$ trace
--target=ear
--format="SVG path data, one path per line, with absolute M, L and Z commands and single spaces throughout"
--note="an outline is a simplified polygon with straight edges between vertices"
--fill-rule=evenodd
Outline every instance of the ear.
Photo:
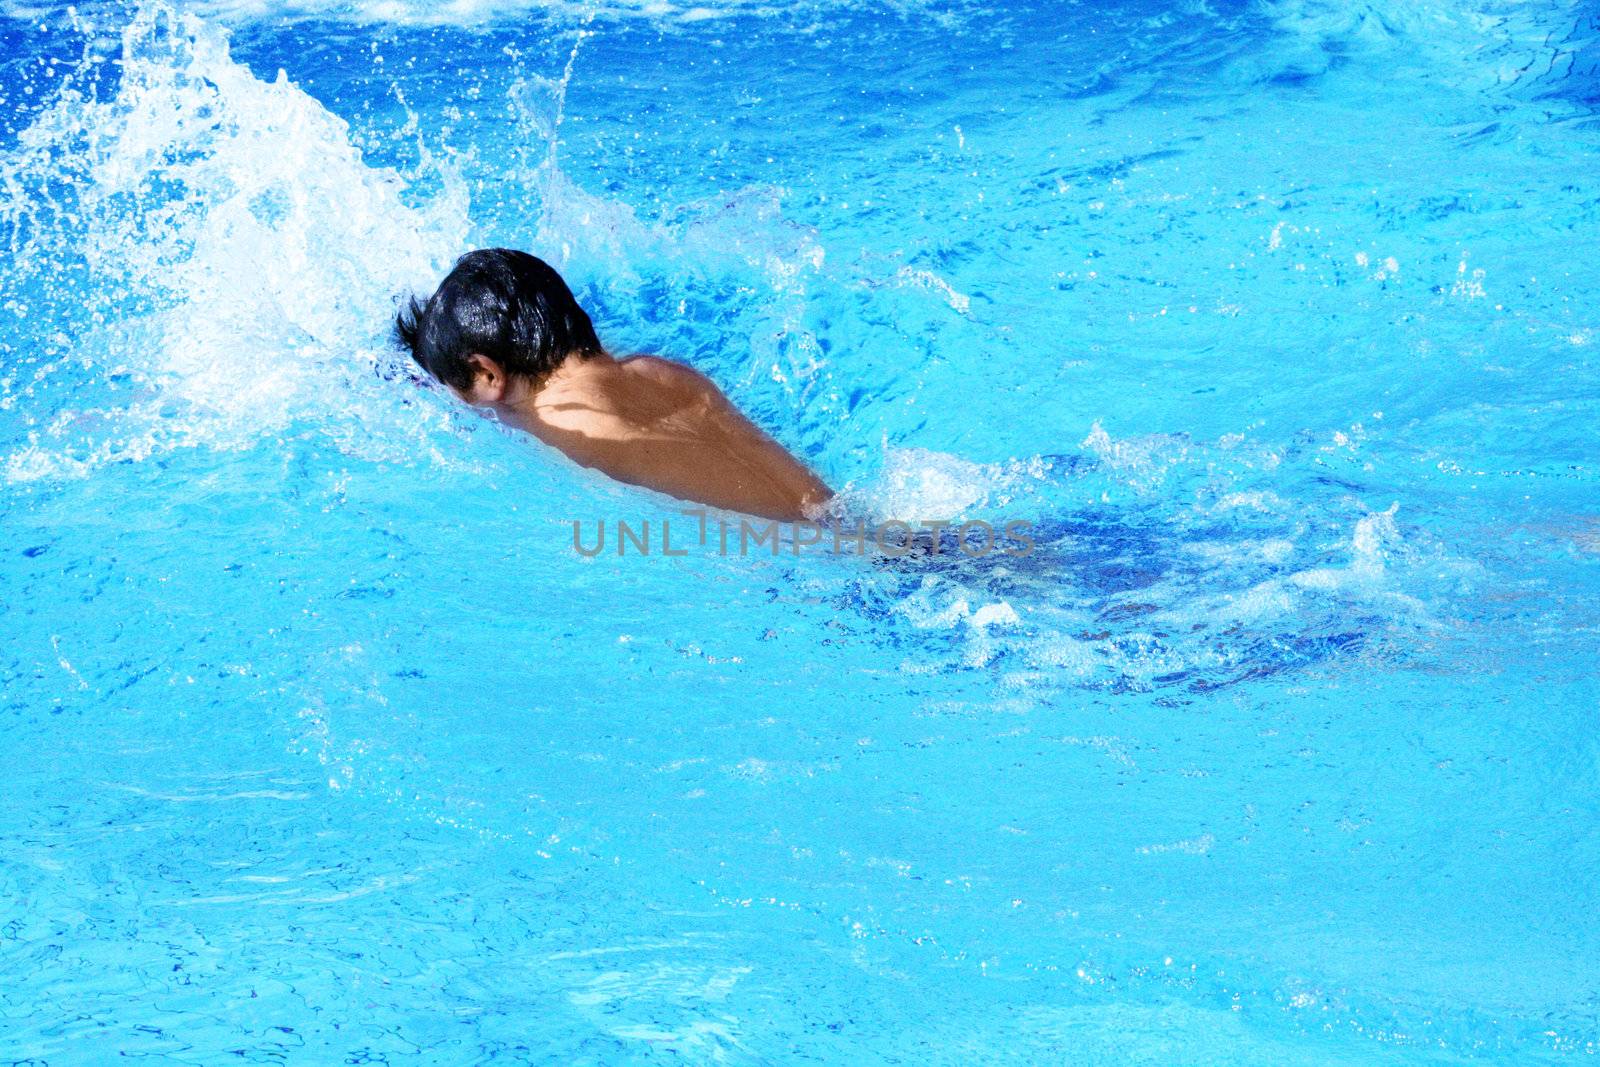
M 472 382 L 462 394 L 470 404 L 487 406 L 498 404 L 505 398 L 510 382 L 506 371 L 493 359 L 477 353 L 472 353 L 466 356 L 466 361 L 472 369 Z

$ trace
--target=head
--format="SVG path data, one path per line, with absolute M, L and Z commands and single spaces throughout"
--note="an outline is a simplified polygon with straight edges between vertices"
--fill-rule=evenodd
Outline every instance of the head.
M 588 359 L 603 352 L 591 322 L 560 275 L 545 262 L 524 252 L 503 249 L 482 249 L 464 254 L 425 304 L 412 297 L 396 319 L 396 337 L 425 371 L 469 402 L 489 406 L 502 402 L 517 384 L 536 384 L 569 357 Z

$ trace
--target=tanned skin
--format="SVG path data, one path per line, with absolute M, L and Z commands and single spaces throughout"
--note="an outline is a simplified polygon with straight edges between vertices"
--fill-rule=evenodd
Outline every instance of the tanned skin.
M 647 355 L 619 359 L 604 353 L 583 358 L 572 354 L 540 380 L 509 374 L 490 357 L 469 354 L 474 377 L 468 390 L 452 389 L 466 403 L 494 411 L 499 418 L 557 449 L 576 462 L 620 481 L 711 507 L 781 521 L 798 521 L 812 517 L 833 494 L 810 470 L 739 412 L 710 380 L 687 366 Z

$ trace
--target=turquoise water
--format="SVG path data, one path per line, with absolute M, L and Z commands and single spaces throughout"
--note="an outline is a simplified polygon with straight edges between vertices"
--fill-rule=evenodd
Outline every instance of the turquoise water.
M 0 1060 L 36 1063 L 710 1063 L 1436 1064 L 1589 1062 L 1600 1049 L 1600 477 L 1597 426 L 1600 20 L 1586 3 L 784 3 L 235 3 L 3 7 L 0 148 L 0 682 Z M 460 251 L 494 243 L 533 250 L 565 272 L 610 347 L 691 361 L 861 508 L 882 517 L 1035 521 L 1040 545 L 1027 559 L 577 554 L 571 523 L 684 521 L 669 501 L 605 483 L 406 380 L 386 332 L 401 294 L 428 291 Z

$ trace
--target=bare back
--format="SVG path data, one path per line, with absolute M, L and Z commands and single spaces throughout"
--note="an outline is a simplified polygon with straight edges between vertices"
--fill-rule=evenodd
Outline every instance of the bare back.
M 582 464 L 616 479 L 709 506 L 787 522 L 807 518 L 808 511 L 831 497 L 831 491 L 807 468 L 736 409 L 709 379 L 684 365 L 646 355 L 618 361 L 605 356 L 564 364 L 518 415 L 523 428 Z

